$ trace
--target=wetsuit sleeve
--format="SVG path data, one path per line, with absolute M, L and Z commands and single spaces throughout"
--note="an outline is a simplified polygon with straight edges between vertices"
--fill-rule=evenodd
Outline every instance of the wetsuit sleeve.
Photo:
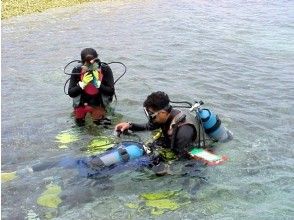
M 108 65 L 104 64 L 102 64 L 101 69 L 102 69 L 103 77 L 99 90 L 105 95 L 109 96 L 113 96 L 115 91 L 114 86 L 114 80 L 113 73 L 111 69 Z
M 80 80 L 80 74 L 73 74 L 72 76 L 71 74 L 70 81 L 68 91 L 69 96 L 72 98 L 76 97 L 82 93 L 82 89 L 81 88 L 78 84 L 78 83 Z M 80 67 L 75 67 L 72 71 L 72 73 L 80 73 Z
M 149 122 L 144 124 L 131 123 L 131 125 L 129 129 L 132 131 L 144 131 L 146 130 L 151 131 L 159 128 L 159 126 Z
M 187 153 L 193 144 L 196 135 L 195 134 L 196 130 L 190 125 L 184 125 L 180 127 L 179 127 L 177 132 L 176 134 L 174 146 L 174 150 L 180 157 L 187 156 Z

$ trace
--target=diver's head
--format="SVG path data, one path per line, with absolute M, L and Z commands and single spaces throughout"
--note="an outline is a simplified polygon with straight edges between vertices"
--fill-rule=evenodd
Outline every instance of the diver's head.
M 81 58 L 82 64 L 85 64 L 86 62 L 88 63 L 98 57 L 98 55 L 95 49 L 91 48 L 86 48 L 82 50 L 81 53 Z
M 150 122 L 161 124 L 164 124 L 167 120 L 172 109 L 172 107 L 170 104 L 170 100 L 167 94 L 161 91 L 157 91 L 159 92 L 154 92 L 149 95 L 144 102 L 143 106 L 144 108 L 145 113 L 148 118 Z

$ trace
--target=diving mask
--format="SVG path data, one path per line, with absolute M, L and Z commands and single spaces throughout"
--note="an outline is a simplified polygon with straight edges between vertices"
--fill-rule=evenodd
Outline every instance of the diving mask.
M 148 109 L 144 107 L 144 110 L 145 114 L 149 121 L 153 121 L 155 119 L 157 115 L 161 110 L 158 111 L 154 113 L 147 110 Z
M 170 112 L 172 108 L 172 106 L 168 104 L 167 106 L 162 109 L 158 110 L 159 111 L 153 112 L 149 111 L 146 107 L 143 108 L 146 116 L 150 122 L 152 122 L 160 112 L 164 110 L 165 111 L 166 111 Z

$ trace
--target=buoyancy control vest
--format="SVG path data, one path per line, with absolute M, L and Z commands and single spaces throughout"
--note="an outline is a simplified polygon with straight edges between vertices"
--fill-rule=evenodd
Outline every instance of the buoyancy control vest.
M 177 146 L 175 146 L 175 141 L 178 129 L 182 126 L 184 125 L 188 125 L 191 126 L 194 130 L 193 142 L 194 141 L 195 141 L 197 137 L 197 130 L 195 126 L 195 121 L 188 118 L 187 115 L 180 111 L 179 113 L 175 115 L 166 133 L 170 141 L 171 145 L 171 149 L 173 149 Z

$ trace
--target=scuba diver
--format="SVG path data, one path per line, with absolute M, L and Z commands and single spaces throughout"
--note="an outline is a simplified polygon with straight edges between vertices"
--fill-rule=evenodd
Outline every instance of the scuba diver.
M 81 64 L 73 68 L 68 89 L 68 94 L 73 100 L 74 115 L 76 123 L 80 126 L 85 124 L 85 117 L 88 112 L 91 116 L 94 123 L 100 124 L 104 120 L 108 121 L 110 124 L 110 120 L 105 117 L 106 113 L 106 108 L 112 101 L 115 94 L 115 90 L 114 85 L 115 84 L 113 74 L 111 68 L 106 63 L 102 62 L 98 59 L 98 55 L 96 51 L 92 48 L 86 48 L 81 51 Z
M 125 133 L 129 130 L 134 131 L 154 130 L 161 129 L 163 138 L 156 141 L 154 145 L 149 147 L 155 152 L 154 147 L 160 146 L 171 150 L 175 154 L 178 159 L 197 159 L 202 161 L 209 165 L 217 165 L 222 163 L 228 158 L 225 156 L 219 157 L 204 149 L 210 147 L 205 143 L 206 139 L 206 135 L 211 141 L 226 142 L 232 140 L 233 136 L 232 132 L 227 129 L 223 126 L 219 117 L 207 108 L 201 108 L 203 101 L 197 102 L 193 105 L 188 102 L 172 102 L 166 93 L 159 91 L 150 94 L 143 103 L 145 113 L 149 121 L 144 124 L 139 124 L 128 122 L 121 122 L 115 126 L 115 131 L 121 133 Z M 169 166 L 165 163 L 165 159 L 160 154 L 152 156 L 153 165 L 152 170 L 158 175 L 164 175 L 169 173 Z M 177 103 L 188 104 L 190 111 L 194 111 L 196 114 L 194 119 L 190 118 L 181 111 L 172 107 L 169 103 Z
M 197 131 L 195 126 L 193 122 L 189 120 L 183 112 L 177 109 L 174 109 L 170 104 L 170 100 L 167 94 L 161 91 L 157 91 L 159 92 L 154 92 L 148 96 L 143 105 L 145 113 L 149 120 L 147 124 L 139 124 L 128 122 L 124 122 L 120 123 L 115 126 L 115 131 L 124 133 L 129 130 L 134 131 L 139 131 L 161 129 L 163 136 L 163 143 L 160 144 L 165 148 L 169 148 L 176 154 L 178 158 L 189 158 L 189 151 L 194 144 L 196 140 L 197 136 Z M 154 170 L 156 174 L 161 175 L 168 173 L 168 167 L 161 158 L 155 158 L 153 170 Z
M 141 169 L 149 166 L 150 162 L 149 156 L 146 154 L 147 150 L 143 143 L 135 141 L 120 141 L 109 148 L 104 152 L 97 155 L 85 156 L 80 157 L 64 156 L 60 156 L 54 159 L 37 163 L 30 167 L 22 170 L 18 171 L 18 174 L 31 172 L 38 172 L 56 167 L 61 167 L 67 169 L 76 169 L 81 177 L 85 177 L 94 179 L 104 177 L 113 174 L 118 173 L 125 170 L 134 170 Z

